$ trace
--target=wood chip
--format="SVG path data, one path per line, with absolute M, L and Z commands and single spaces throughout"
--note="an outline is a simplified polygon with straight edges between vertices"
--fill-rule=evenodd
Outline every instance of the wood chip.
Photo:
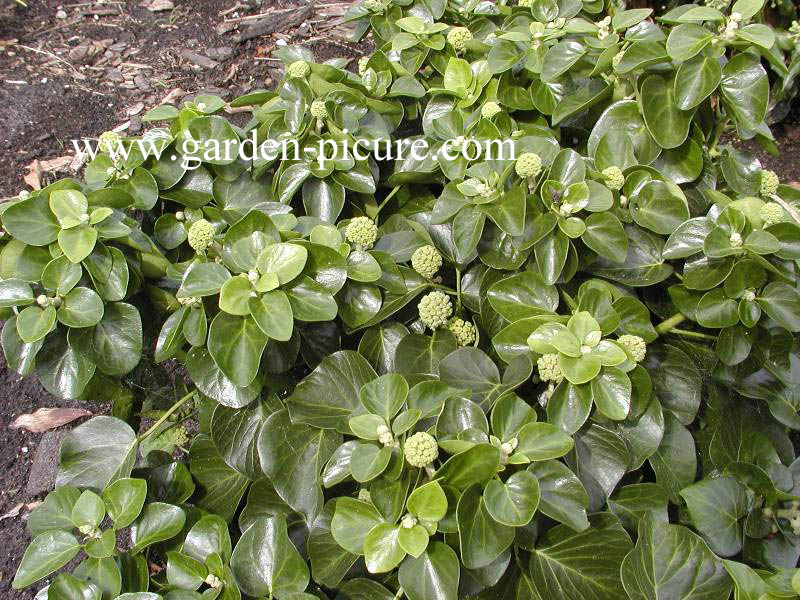
M 151 12 L 165 11 L 174 9 L 174 3 L 170 0 L 146 0 L 140 3 L 139 6 L 145 8 Z
M 201 67 L 210 69 L 217 66 L 218 62 L 205 56 L 198 54 L 187 49 L 183 49 L 180 53 L 181 58 L 191 63 Z
M 41 408 L 31 414 L 24 414 L 17 417 L 8 427 L 12 429 L 17 429 L 24 428 L 35 433 L 40 433 L 63 425 L 82 417 L 92 415 L 92 413 L 84 409 L 72 408 Z
M 237 36 L 237 42 L 242 42 L 262 35 L 266 35 L 274 33 L 279 30 L 286 31 L 304 22 L 313 12 L 314 8 L 314 4 L 313 0 L 308 0 L 305 5 L 294 10 L 288 14 L 283 14 L 285 11 L 279 11 L 254 22 L 249 24 L 248 28 Z
M 11 508 L 8 512 L 0 516 L 0 521 L 11 518 L 15 518 L 21 515 L 23 507 L 28 513 L 43 503 L 40 501 L 35 501 L 28 503 L 20 503 Z
M 141 113 L 144 108 L 144 102 L 138 102 L 132 106 L 127 110 L 127 114 L 129 117 Z

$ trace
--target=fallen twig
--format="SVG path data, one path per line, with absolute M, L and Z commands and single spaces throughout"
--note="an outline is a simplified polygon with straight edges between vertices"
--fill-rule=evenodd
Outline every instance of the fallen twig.
M 313 12 L 314 8 L 314 4 L 313 0 L 308 0 L 305 6 L 296 9 L 292 9 L 288 15 L 283 11 L 273 13 L 268 16 L 249 25 L 248 29 L 238 35 L 236 39 L 238 43 L 257 37 L 274 33 L 279 30 L 287 30 L 305 21 Z

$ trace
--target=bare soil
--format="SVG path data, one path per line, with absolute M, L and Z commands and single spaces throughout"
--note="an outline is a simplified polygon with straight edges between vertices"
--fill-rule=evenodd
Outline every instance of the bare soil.
M 282 10 L 289 17 L 303 2 L 290 0 L 173 0 L 173 9 L 152 12 L 137 1 L 79 2 L 75 0 L 29 0 L 30 8 L 20 8 L 11 0 L 0 0 L 0 199 L 27 187 L 23 178 L 45 185 L 54 179 L 70 174 L 71 139 L 92 138 L 109 129 L 122 128 L 131 136 L 141 132 L 141 114 L 169 97 L 172 103 L 201 92 L 215 93 L 228 100 L 256 87 L 269 87 L 280 78 L 281 63 L 270 59 L 270 52 L 280 40 L 307 45 L 320 60 L 336 57 L 358 58 L 369 49 L 369 41 L 352 45 L 336 22 L 350 1 L 319 0 L 310 18 L 292 29 L 238 43 L 237 32 L 251 22 L 243 17 Z M 31 599 L 34 592 L 12 590 L 9 585 L 29 539 L 24 517 L 41 497 L 25 494 L 33 455 L 43 434 L 7 428 L 16 416 L 47 406 L 77 406 L 49 396 L 33 378 L 23 379 L 7 369 L 0 355 L 0 573 L 0 597 L 6 600 Z M 783 152 L 778 158 L 759 152 L 763 164 L 791 182 L 800 178 L 800 132 L 796 109 L 787 124 L 774 128 Z M 96 413 L 109 410 L 106 405 L 82 403 L 82 407 Z M 77 421 L 63 427 L 68 430 L 82 421 Z M 60 162 L 53 173 L 47 167 Z

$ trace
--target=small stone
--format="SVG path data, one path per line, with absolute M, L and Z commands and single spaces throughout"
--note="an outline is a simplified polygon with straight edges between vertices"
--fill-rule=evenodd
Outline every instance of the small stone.
M 134 82 L 139 89 L 143 91 L 149 91 L 151 88 L 150 84 L 147 78 L 143 75 L 139 74 L 134 77 Z
M 198 54 L 187 49 L 180 52 L 181 58 L 194 65 L 208 69 L 212 69 L 218 65 L 217 61 L 202 55 Z
M 120 83 L 124 82 L 124 77 L 120 70 L 116 68 L 110 68 L 106 70 L 105 77 L 108 81 L 115 83 Z
M 207 56 L 213 59 L 222 61 L 227 59 L 231 57 L 233 53 L 233 49 L 230 47 L 224 46 L 222 47 L 212 48 L 206 51 Z
M 54 487 L 56 472 L 59 464 L 60 444 L 67 431 L 47 431 L 42 437 L 34 453 L 25 493 L 29 496 L 37 496 L 50 491 Z
M 67 14 L 66 11 L 62 10 L 58 10 L 56 13 L 56 19 L 63 20 L 67 18 Z

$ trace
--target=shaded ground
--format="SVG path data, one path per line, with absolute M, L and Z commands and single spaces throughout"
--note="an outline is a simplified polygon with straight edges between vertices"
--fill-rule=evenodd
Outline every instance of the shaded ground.
M 279 38 L 309 46 L 320 59 L 362 56 L 365 46 L 347 43 L 343 32 L 335 28 L 337 18 L 349 2 L 321 1 L 309 19 L 290 30 L 237 43 L 237 27 L 244 27 L 250 20 L 232 20 L 269 11 L 283 11 L 288 19 L 300 5 L 289 0 L 265 1 L 258 5 L 252 0 L 175 0 L 172 9 L 152 13 L 138 1 L 93 3 L 73 1 L 31 0 L 29 9 L 16 8 L 11 0 L 0 0 L 0 157 L 0 198 L 18 193 L 31 163 L 70 155 L 69 139 L 96 136 L 106 130 L 123 126 L 131 135 L 139 132 L 143 112 L 170 97 L 173 102 L 205 90 L 228 99 L 256 87 L 268 87 L 280 77 L 279 64 L 268 58 Z M 43 435 L 6 427 L 17 415 L 32 412 L 41 406 L 77 406 L 51 397 L 31 378 L 25 380 L 7 370 L 0 354 L 0 541 L 0 599 L 9 600 L 33 598 L 33 591 L 11 591 L 10 583 L 28 540 L 24 519 L 31 506 L 43 496 L 26 493 L 33 458 Z M 800 139 L 796 109 L 788 125 L 774 128 L 783 152 L 778 158 L 759 153 L 765 166 L 778 172 L 782 179 L 792 181 L 800 178 Z M 41 173 L 42 184 L 69 173 L 69 158 L 58 173 Z M 108 409 L 104 405 L 82 405 L 94 413 Z M 69 429 L 81 421 L 60 428 Z
M 30 0 L 28 10 L 17 6 L 12 0 L 0 0 L 0 151 L 3 157 L 0 173 L 0 198 L 11 196 L 23 188 L 23 177 L 34 158 L 41 161 L 74 154 L 69 140 L 96 136 L 108 129 L 124 128 L 130 136 L 141 131 L 141 114 L 168 98 L 172 104 L 203 91 L 229 99 L 258 87 L 268 87 L 281 76 L 282 64 L 269 56 L 276 43 L 304 44 L 315 52 L 318 59 L 362 56 L 362 47 L 346 41 L 346 31 L 338 27 L 338 18 L 350 2 L 318 0 L 310 16 L 288 31 L 284 25 L 276 35 L 262 36 L 239 43 L 238 35 L 256 21 L 252 16 L 277 13 L 278 20 L 290 22 L 303 13 L 304 0 L 151 0 L 86 2 L 55 0 Z M 152 12 L 143 6 L 174 5 L 173 9 Z M 68 175 L 68 158 L 58 176 Z M 45 183 L 54 177 L 45 175 Z

